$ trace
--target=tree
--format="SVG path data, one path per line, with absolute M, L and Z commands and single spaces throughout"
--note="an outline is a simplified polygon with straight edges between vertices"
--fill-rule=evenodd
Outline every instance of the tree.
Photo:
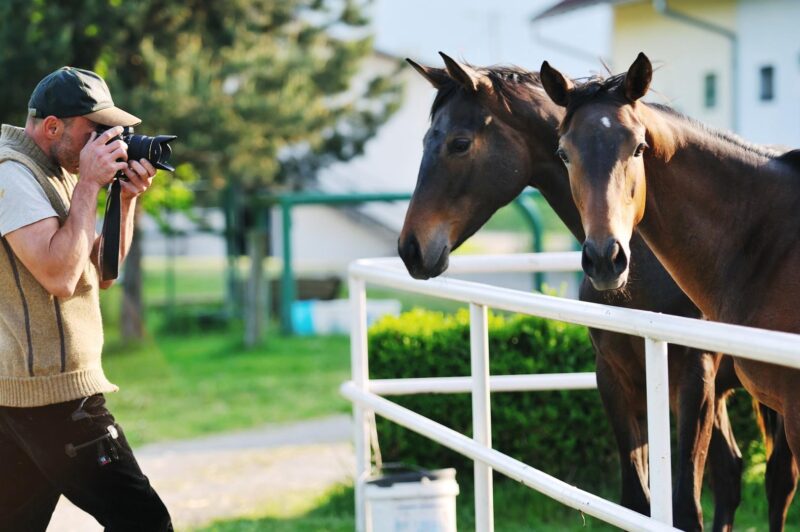
M 275 186 L 300 187 L 313 178 L 317 169 L 336 160 L 346 160 L 361 153 L 365 143 L 400 104 L 400 86 L 389 78 L 377 75 L 357 86 L 352 82 L 362 59 L 372 52 L 372 40 L 367 31 L 366 2 L 353 0 L 233 0 L 226 2 L 191 0 L 186 2 L 101 0 L 70 2 L 10 0 L 0 5 L 0 17 L 21 22 L 0 26 L 0 68 L 14 82 L 0 85 L 0 119 L 18 124 L 24 120 L 26 102 L 35 83 L 53 69 L 65 64 L 92 69 L 107 78 L 117 104 L 143 118 L 144 132 L 177 134 L 173 160 L 185 162 L 178 176 L 199 179 L 216 191 L 232 183 L 249 191 Z M 168 203 L 186 204 L 186 189 L 179 180 L 161 176 L 156 181 L 169 185 L 159 194 L 146 194 L 143 207 L 156 214 Z M 139 272 L 136 253 L 128 258 L 127 271 Z M 123 317 L 123 324 L 138 321 Z

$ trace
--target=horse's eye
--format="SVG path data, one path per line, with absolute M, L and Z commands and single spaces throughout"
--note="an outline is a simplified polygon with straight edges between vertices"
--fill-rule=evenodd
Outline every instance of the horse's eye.
M 453 153 L 461 153 L 466 152 L 469 148 L 471 144 L 471 140 L 467 138 L 460 137 L 452 140 L 449 144 L 449 150 Z
M 634 157 L 640 157 L 644 151 L 648 146 L 646 143 L 640 143 L 637 147 L 634 153 Z
M 569 159 L 566 153 L 563 149 L 564 148 L 559 148 L 556 152 L 557 156 L 565 163 L 563 164 L 569 164 Z

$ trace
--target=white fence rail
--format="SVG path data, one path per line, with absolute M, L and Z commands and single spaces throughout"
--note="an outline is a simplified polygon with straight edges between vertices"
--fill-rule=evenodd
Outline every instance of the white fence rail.
M 493 531 L 492 472 L 493 468 L 569 506 L 628 530 L 672 530 L 672 508 L 667 367 L 667 344 L 673 343 L 796 368 L 800 368 L 800 335 L 789 334 L 589 303 L 507 289 L 443 277 L 419 282 L 409 277 L 399 259 L 363 259 L 351 264 L 349 285 L 353 316 L 351 335 L 352 380 L 342 384 L 341 392 L 354 403 L 356 462 L 357 475 L 355 485 L 357 531 L 369 532 L 365 517 L 364 482 L 370 471 L 368 422 L 373 412 L 402 425 L 471 458 L 475 463 L 476 531 Z M 650 474 L 651 514 L 649 518 L 567 484 L 491 448 L 490 392 L 502 391 L 583 389 L 597 387 L 593 373 L 538 375 L 490 376 L 488 369 L 488 331 L 486 313 L 488 308 L 518 312 L 643 337 L 645 341 Z M 464 302 L 470 304 L 471 350 L 471 377 L 370 380 L 368 374 L 366 307 L 366 283 Z M 471 439 L 385 399 L 381 395 L 461 392 L 472 393 L 474 433 Z M 576 271 L 580 269 L 580 253 L 568 252 L 451 258 L 448 274 L 492 272 Z

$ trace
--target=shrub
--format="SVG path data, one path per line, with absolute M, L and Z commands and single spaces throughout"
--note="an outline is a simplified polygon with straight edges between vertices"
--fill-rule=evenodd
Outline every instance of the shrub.
M 615 444 L 597 392 L 593 390 L 577 391 L 493 393 L 491 398 L 493 446 L 500 451 L 566 481 L 592 490 L 611 486 L 618 478 Z M 454 315 L 415 310 L 396 317 L 384 318 L 370 329 L 370 378 L 399 378 L 465 376 L 470 374 L 469 316 L 465 309 Z M 493 375 L 594 371 L 594 354 L 585 328 L 528 316 L 506 317 L 491 314 L 489 321 L 490 370 Z M 384 462 L 399 461 L 425 467 L 457 467 L 460 476 L 472 474 L 472 461 L 380 417 L 377 430 Z M 467 435 L 472 434 L 471 399 L 469 394 L 446 395 L 428 394 L 391 398 L 398 403 Z
M 495 393 L 491 395 L 493 446 L 500 451 L 566 481 L 593 491 L 605 491 L 619 484 L 619 466 L 613 434 L 596 390 L 580 391 Z M 416 309 L 400 316 L 383 318 L 369 330 L 370 378 L 403 378 L 465 376 L 470 374 L 469 316 L 465 309 L 454 315 Z M 595 357 L 586 328 L 529 316 L 489 316 L 490 371 L 493 375 L 595 371 Z M 378 416 L 379 441 L 384 462 L 403 462 L 429 468 L 456 467 L 460 477 L 473 475 L 471 460 Z M 466 435 L 472 435 L 471 400 L 469 394 L 445 395 L 429 394 L 390 398 L 398 403 Z M 763 460 L 763 444 L 756 424 L 750 397 L 743 389 L 729 399 L 730 420 L 748 466 Z M 678 449 L 673 434 L 672 452 L 674 456 Z

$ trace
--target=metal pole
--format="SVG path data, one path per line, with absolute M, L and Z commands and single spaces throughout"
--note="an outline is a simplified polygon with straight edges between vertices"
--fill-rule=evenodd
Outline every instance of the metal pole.
M 470 304 L 470 334 L 471 356 L 473 431 L 473 438 L 475 442 L 488 448 L 492 448 L 491 425 L 491 410 L 490 405 L 488 327 L 487 307 L 482 305 Z M 494 531 L 493 512 L 493 478 L 492 469 L 489 465 L 475 460 L 474 465 L 475 503 L 475 526 L 476 532 L 490 532 Z
M 350 276 L 349 281 L 349 293 L 352 316 L 351 331 L 351 361 L 352 381 L 357 388 L 364 392 L 368 391 L 368 379 L 366 293 L 364 281 Z M 372 524 L 367 522 L 364 489 L 365 479 L 369 476 L 371 462 L 368 424 L 371 412 L 355 402 L 353 407 L 354 419 L 354 437 L 356 474 L 354 483 L 356 527 L 357 532 L 370 532 Z
M 293 334 L 293 327 L 291 321 L 291 308 L 295 298 L 295 287 L 292 260 L 291 228 L 292 222 L 291 215 L 292 201 L 281 197 L 280 204 L 282 219 L 282 254 L 283 262 L 281 286 L 281 320 L 282 332 L 285 334 Z
M 515 199 L 514 203 L 525 218 L 529 225 L 532 232 L 532 250 L 537 253 L 543 252 L 543 232 L 541 216 L 538 207 L 534 201 L 533 195 L 525 194 L 521 194 Z M 543 272 L 538 271 L 534 273 L 534 281 L 535 289 L 541 292 L 544 281 Z M 530 197 L 531 203 L 526 203 L 525 198 Z
M 651 512 L 653 518 L 670 525 L 672 524 L 672 490 L 670 438 L 668 370 L 668 348 L 666 342 L 645 337 L 648 435 L 649 449 L 649 477 Z
M 404 426 L 469 458 L 491 464 L 495 470 L 534 489 L 559 502 L 593 516 L 625 530 L 648 532 L 665 531 L 676 531 L 672 527 L 570 485 L 530 466 L 492 449 L 487 449 L 470 438 L 432 420 L 377 395 L 362 391 L 351 382 L 346 382 L 339 388 L 342 395 L 354 402 L 360 403 L 372 409 L 383 417 Z

